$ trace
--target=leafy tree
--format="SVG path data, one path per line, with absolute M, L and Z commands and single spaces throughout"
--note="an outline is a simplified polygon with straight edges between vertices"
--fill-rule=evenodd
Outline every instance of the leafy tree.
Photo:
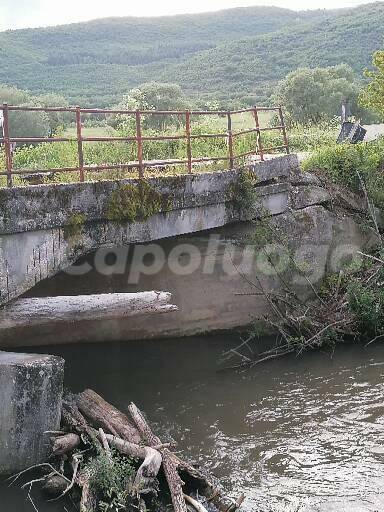
M 48 117 L 45 113 L 37 112 L 25 112 L 11 111 L 9 114 L 9 127 L 11 137 L 43 137 L 49 135 L 49 121 Z M 9 105 L 22 106 L 32 106 L 36 105 L 36 101 L 34 99 L 28 92 L 12 87 L 4 86 L 0 86 L 0 103 L 8 103 Z
M 371 108 L 379 113 L 379 114 L 384 115 L 384 51 L 376 51 L 373 56 L 373 65 L 376 69 L 376 71 L 366 71 L 366 76 L 372 80 L 362 92 L 360 96 L 360 101 L 363 106 L 367 108 Z
M 148 110 L 183 110 L 188 108 L 188 103 L 183 94 L 181 87 L 177 84 L 169 83 L 149 82 L 129 91 L 117 108 Z M 145 127 L 161 130 L 172 124 L 179 124 L 179 120 L 177 116 L 164 116 L 148 115 L 142 120 Z M 118 118 L 118 125 L 120 123 Z
M 73 115 L 67 112 L 50 112 L 46 114 L 48 118 L 49 126 L 50 133 L 55 133 L 58 128 L 64 126 L 68 124 L 74 120 Z M 68 101 L 62 96 L 58 94 L 52 93 L 46 93 L 35 98 L 35 102 L 40 106 L 45 107 L 68 107 L 69 105 Z
M 367 113 L 358 107 L 358 101 L 359 89 L 354 72 L 348 65 L 344 64 L 326 68 L 301 68 L 288 74 L 286 78 L 278 84 L 275 100 L 279 103 L 283 104 L 292 123 L 312 124 L 330 120 L 340 113 L 342 102 L 349 102 L 354 117 L 367 117 Z

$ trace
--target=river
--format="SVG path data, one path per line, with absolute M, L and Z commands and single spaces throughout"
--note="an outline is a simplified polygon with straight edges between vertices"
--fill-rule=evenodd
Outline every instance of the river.
M 46 347 L 36 350 L 61 355 L 66 359 L 66 386 L 76 392 L 90 386 L 123 410 L 132 399 L 142 408 L 165 436 L 169 434 L 178 441 L 180 450 L 207 465 L 236 496 L 244 491 L 247 496 L 243 512 L 307 512 L 371 512 L 384 510 L 384 343 L 365 348 L 360 344 L 339 347 L 333 354 L 316 352 L 269 362 L 246 372 L 219 372 L 221 353 L 238 342 L 236 334 L 213 337 L 198 337 L 186 339 L 54 347 Z M 33 510 L 24 493 L 1 484 L 0 489 L 0 510 L 6 512 L 25 512 Z M 62 504 L 45 505 L 36 500 L 39 512 L 71 511 Z

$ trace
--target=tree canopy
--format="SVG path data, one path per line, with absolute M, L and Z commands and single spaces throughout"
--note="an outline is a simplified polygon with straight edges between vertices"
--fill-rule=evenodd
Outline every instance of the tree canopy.
M 49 135 L 49 118 L 45 113 L 37 112 L 23 112 L 11 111 L 9 114 L 9 128 L 11 137 L 43 137 Z M 0 86 L 0 103 L 6 103 L 17 106 L 21 105 L 28 106 L 32 106 L 36 105 L 33 98 L 28 92 L 12 87 Z
M 10 133 L 11 137 L 44 137 L 48 135 L 54 134 L 59 127 L 67 125 L 73 120 L 70 113 L 60 112 L 21 112 L 10 111 L 9 115 L 10 125 Z M 48 93 L 38 96 L 33 96 L 30 92 L 13 87 L 9 87 L 5 85 L 0 85 L 0 104 L 7 103 L 8 105 L 23 106 L 62 107 L 68 107 L 68 102 L 63 96 L 53 93 Z
M 370 80 L 370 82 L 362 92 L 360 98 L 361 104 L 366 107 L 374 110 L 384 116 L 384 51 L 376 51 L 373 57 L 373 66 L 377 69 L 374 71 L 366 71 L 366 75 Z
M 44 107 L 68 107 L 69 105 L 68 101 L 62 96 L 58 94 L 54 93 L 46 93 L 35 97 L 33 100 L 37 105 Z M 59 127 L 64 126 L 73 121 L 73 119 L 70 113 L 62 112 L 50 112 L 46 114 L 48 118 L 50 132 L 54 133 Z
M 350 104 L 351 114 L 358 118 L 369 117 L 367 113 L 357 105 L 360 88 L 353 70 L 350 66 L 343 64 L 325 68 L 300 68 L 288 74 L 286 78 L 280 82 L 276 90 L 275 99 L 278 103 L 283 104 L 291 122 L 307 124 L 330 120 L 336 116 L 340 115 L 342 102 Z
M 178 84 L 171 83 L 149 82 L 131 90 L 124 96 L 117 108 L 148 110 L 185 110 L 188 106 L 188 101 L 184 96 L 181 88 Z M 176 116 L 161 116 L 147 115 L 143 120 L 143 124 L 147 127 L 157 129 L 164 129 L 168 124 L 173 124 L 178 120 L 173 118 Z M 120 121 L 126 116 L 122 116 Z

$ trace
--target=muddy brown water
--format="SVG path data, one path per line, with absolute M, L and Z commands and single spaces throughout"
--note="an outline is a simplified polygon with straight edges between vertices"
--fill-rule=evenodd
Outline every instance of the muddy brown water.
M 62 355 L 66 360 L 66 385 L 76 392 L 90 386 L 124 411 L 132 399 L 143 409 L 165 438 L 169 435 L 178 441 L 180 450 L 209 467 L 236 496 L 243 491 L 247 495 L 244 512 L 268 511 L 369 512 L 384 510 L 384 343 L 364 348 L 361 344 L 339 347 L 333 354 L 317 352 L 270 362 L 245 373 L 220 373 L 218 361 L 223 351 L 235 345 L 238 339 L 234 334 L 214 337 L 198 337 L 180 340 L 169 340 L 42 348 L 34 350 Z M 0 484 L 0 512 L 28 512 L 33 510 L 25 492 Z M 71 511 L 70 505 L 41 503 L 36 494 L 32 494 L 39 512 Z

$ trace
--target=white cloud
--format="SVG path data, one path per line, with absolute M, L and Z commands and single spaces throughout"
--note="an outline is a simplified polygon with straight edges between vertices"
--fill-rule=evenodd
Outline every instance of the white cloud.
M 354 6 L 364 3 L 369 3 L 369 0 L 312 0 L 309 4 L 308 0 L 195 0 L 191 2 L 172 0 L 143 0 L 136 2 L 129 0 L 109 0 L 105 2 L 90 0 L 68 0 L 57 2 L 50 0 L 0 0 L 0 30 L 12 28 L 43 26 L 69 23 L 104 17 L 117 16 L 152 16 L 210 11 L 234 7 L 256 5 L 271 5 L 300 10 L 322 8 L 330 8 Z

